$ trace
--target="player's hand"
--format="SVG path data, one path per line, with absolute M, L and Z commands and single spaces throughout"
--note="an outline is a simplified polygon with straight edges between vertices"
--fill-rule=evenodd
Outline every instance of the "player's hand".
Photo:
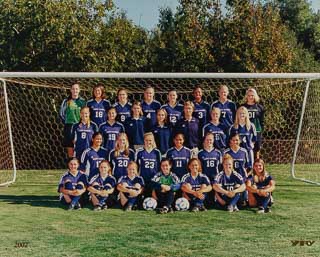
M 171 190 L 171 187 L 167 185 L 161 185 L 161 187 L 162 191 L 167 192 Z
M 201 191 L 196 191 L 194 195 L 196 196 L 194 197 L 198 197 L 197 198 L 202 200 L 206 197 L 205 196 Z
M 130 196 L 135 197 L 139 195 L 139 192 L 136 190 L 132 190 L 132 188 L 129 192 Z
M 105 197 L 109 196 L 108 195 L 107 191 L 106 190 L 102 190 L 101 192 L 100 190 L 100 196 Z
M 227 194 L 227 195 L 229 198 L 233 198 L 235 196 L 235 192 L 233 191 L 229 191 Z

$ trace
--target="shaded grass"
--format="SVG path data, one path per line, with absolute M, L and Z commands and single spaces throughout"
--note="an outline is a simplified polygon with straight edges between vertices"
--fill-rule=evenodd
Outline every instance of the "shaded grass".
M 0 256 L 319 256 L 320 248 L 320 237 L 319 233 L 320 217 L 319 205 L 320 199 L 320 188 L 316 186 L 307 184 L 290 179 L 287 172 L 288 167 L 283 165 L 275 165 L 268 168 L 277 181 L 277 188 L 274 195 L 276 202 L 271 214 L 263 215 L 258 215 L 252 210 L 245 210 L 230 214 L 223 211 L 213 210 L 203 213 L 178 212 L 166 215 L 157 215 L 152 212 L 140 211 L 126 213 L 118 209 L 111 209 L 105 212 L 94 213 L 89 207 L 79 211 L 68 212 L 61 208 L 57 200 L 56 186 L 63 171 L 19 171 L 17 183 L 7 188 L 0 188 L 0 218 L 1 222 L 0 231 Z M 311 246 L 292 246 L 292 240 L 310 240 L 316 242 Z M 27 242 L 27 247 L 16 247 L 16 242 Z

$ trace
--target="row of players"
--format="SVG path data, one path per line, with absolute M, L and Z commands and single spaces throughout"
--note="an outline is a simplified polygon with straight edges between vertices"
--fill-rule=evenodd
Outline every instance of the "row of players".
M 250 207 L 258 207 L 257 213 L 266 213 L 271 211 L 271 195 L 275 188 L 275 180 L 266 172 L 264 163 L 262 159 L 256 159 L 253 166 L 253 174 L 246 179 L 233 170 L 234 164 L 234 159 L 228 154 L 224 154 L 222 164 L 223 170 L 216 175 L 212 182 L 202 171 L 202 165 L 200 160 L 196 158 L 190 159 L 187 165 L 188 173 L 183 176 L 180 180 L 176 174 L 172 172 L 172 165 L 170 159 L 162 159 L 159 170 L 147 184 L 139 174 L 137 162 L 130 161 L 127 167 L 127 175 L 120 177 L 118 181 L 112 176 L 112 171 L 109 162 L 105 160 L 100 162 L 99 167 L 99 173 L 88 180 L 87 176 L 79 170 L 79 161 L 75 158 L 71 158 L 68 163 L 69 170 L 63 175 L 59 183 L 58 190 L 60 197 L 62 203 L 69 205 L 69 210 L 77 209 L 81 208 L 80 201 L 87 190 L 90 194 L 90 198 L 95 210 L 104 210 L 108 208 L 108 200 L 116 195 L 115 200 L 119 198 L 121 206 L 126 210 L 130 211 L 144 197 L 152 197 L 157 203 L 160 213 L 167 213 L 172 211 L 174 201 L 177 196 L 184 198 L 178 198 L 175 207 L 180 210 L 185 208 L 177 202 L 182 199 L 189 202 L 192 211 L 206 211 L 205 203 L 212 203 L 207 199 L 213 198 L 215 207 L 227 209 L 230 212 L 234 212 L 239 211 L 238 204 L 240 200 L 244 195 L 248 195 L 248 203 Z M 150 208 L 144 205 L 145 210 Z

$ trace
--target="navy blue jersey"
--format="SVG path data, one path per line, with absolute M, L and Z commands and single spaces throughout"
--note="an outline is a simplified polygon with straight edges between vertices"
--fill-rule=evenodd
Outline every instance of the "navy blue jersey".
M 238 148 L 240 149 L 236 152 L 235 152 L 230 148 L 228 148 L 224 153 L 224 154 L 228 154 L 233 158 L 234 162 L 234 170 L 238 173 L 244 178 L 246 178 L 246 175 L 245 170 L 249 168 L 250 169 L 252 168 L 250 164 L 249 157 L 247 150 L 243 148 Z
M 127 171 L 128 163 L 135 160 L 135 152 L 131 149 L 129 149 L 129 153 L 128 157 L 124 152 L 120 152 L 118 156 L 115 156 L 115 150 L 112 150 L 109 155 L 109 162 L 110 162 L 112 166 L 113 176 L 118 180 L 121 176 L 125 176 L 127 175 Z
M 111 175 L 109 175 L 105 178 L 104 178 L 100 176 L 102 175 L 98 174 L 91 178 L 91 180 L 89 182 L 89 186 L 98 185 L 102 190 L 107 184 L 110 188 L 111 189 L 115 187 L 117 183 L 115 178 Z
M 103 145 L 106 149 L 110 151 L 110 150 L 114 149 L 117 137 L 119 134 L 120 133 L 125 132 L 124 126 L 119 122 L 116 122 L 112 125 L 111 126 L 108 122 L 108 120 L 100 125 L 99 130 L 102 133 L 103 137 Z
M 188 173 L 187 166 L 188 163 L 191 157 L 191 152 L 189 148 L 183 146 L 179 151 L 176 147 L 174 147 L 170 148 L 167 152 L 165 157 L 172 161 L 172 171 L 180 178 L 181 178 L 186 174 Z
M 140 176 L 136 176 L 132 179 L 131 179 L 127 176 L 123 176 L 118 180 L 118 184 L 121 184 L 126 183 L 127 185 L 127 187 L 125 188 L 131 189 L 135 188 L 135 184 L 139 184 L 142 187 L 146 186 L 145 185 L 144 179 Z
M 248 178 L 248 180 L 250 180 L 252 184 L 252 185 L 256 185 L 257 189 L 263 189 L 271 183 L 269 182 L 273 180 L 273 177 L 269 175 L 267 175 L 263 181 L 261 181 L 255 182 L 254 179 L 254 175 L 250 175 Z
M 147 151 L 143 148 L 137 150 L 136 159 L 136 161 L 139 165 L 140 174 L 143 178 L 146 184 L 147 183 L 148 184 L 154 176 L 159 170 L 160 169 L 161 153 L 158 149 L 154 149 L 150 152 Z
M 163 104 L 165 105 L 161 106 L 161 109 L 165 109 L 168 115 L 168 119 L 171 125 L 174 126 L 178 120 L 180 120 L 182 116 L 184 106 L 181 104 L 177 103 L 175 106 L 171 106 L 168 104 Z
M 214 147 L 222 151 L 227 147 L 227 128 L 221 123 L 220 122 L 217 126 L 210 122 L 211 123 L 207 123 L 203 128 L 202 132 L 203 140 L 207 133 L 212 133 L 214 136 Z
M 108 150 L 102 147 L 97 151 L 91 147 L 91 148 L 86 149 L 82 154 L 80 161 L 80 169 L 85 172 L 89 179 L 89 180 L 94 176 L 99 173 L 99 165 L 102 160 L 106 160 L 108 156 Z
M 146 118 L 145 117 L 141 117 L 138 119 L 132 118 L 134 117 L 129 117 L 125 122 L 125 127 L 126 133 L 128 137 L 130 145 L 130 147 L 133 147 L 133 145 L 143 145 L 144 143 L 144 136 L 145 130 Z
M 157 190 L 161 190 L 161 185 L 166 185 L 170 186 L 172 191 L 176 191 L 180 189 L 180 181 L 178 177 L 175 173 L 170 172 L 168 175 L 164 175 L 163 172 L 158 172 L 152 179 L 153 184 L 153 188 Z
M 246 107 L 248 111 L 249 115 L 250 122 L 251 122 L 255 125 L 257 133 L 258 132 L 262 132 L 264 127 L 264 112 L 265 114 L 264 107 L 261 105 L 256 103 L 256 104 L 251 105 L 247 104 L 243 104 L 242 106 Z
M 242 126 L 239 124 L 238 128 L 235 128 L 233 125 L 230 129 L 229 135 L 239 134 L 240 139 L 241 141 L 240 146 L 244 148 L 249 151 L 250 150 L 252 150 L 254 145 L 252 145 L 256 142 L 257 138 L 257 134 L 256 131 L 255 126 L 251 123 L 250 129 L 248 131 L 245 125 L 243 126 Z
M 182 184 L 190 184 L 192 188 L 192 190 L 196 191 L 200 190 L 201 186 L 204 185 L 210 185 L 210 181 L 208 177 L 205 174 L 199 173 L 197 177 L 193 178 L 191 174 L 189 173 L 184 175 L 181 181 Z
M 163 155 L 172 145 L 172 130 L 170 126 L 164 125 L 165 126 L 155 125 L 157 126 L 153 127 L 152 132 L 155 138 L 155 140 L 157 147 Z
M 98 127 L 97 126 L 94 122 L 90 122 L 90 124 L 88 125 L 81 122 L 80 123 L 74 124 L 72 127 L 72 137 L 75 143 L 74 144 L 74 151 L 75 157 L 76 157 L 80 160 L 82 154 L 84 150 L 90 147 L 92 139 L 93 134 L 98 131 Z
M 130 117 L 131 117 L 131 112 L 132 104 L 129 102 L 128 102 L 124 105 L 119 104 L 121 103 L 116 102 L 113 106 L 116 110 L 117 114 L 117 118 L 116 116 L 117 121 L 122 123 L 123 124 L 124 124 L 126 119 Z
M 92 99 L 88 101 L 86 105 L 89 107 L 90 111 L 90 119 L 98 125 L 96 126 L 101 126 L 99 125 L 106 121 L 107 113 L 108 110 L 111 106 L 110 102 L 108 100 L 102 99 L 102 100 L 98 102 L 94 99 Z
M 230 176 L 228 176 L 222 171 L 215 177 L 213 185 L 214 184 L 222 185 L 221 186 L 222 188 L 227 191 L 232 191 L 236 189 L 236 185 L 240 185 L 244 184 L 243 177 L 239 174 L 236 172 L 232 172 Z
M 141 106 L 143 111 L 144 117 L 145 117 L 151 121 L 146 123 L 146 128 L 145 128 L 147 132 L 150 132 L 152 128 L 153 127 L 155 126 L 157 121 L 156 118 L 156 114 L 157 110 L 161 108 L 161 106 L 160 102 L 154 100 L 149 104 L 148 104 L 144 101 L 141 102 Z
M 194 108 L 193 116 L 197 118 L 199 120 L 200 128 L 201 130 L 205 124 L 209 121 L 210 113 L 211 108 L 210 107 L 209 103 L 205 102 L 207 101 L 202 101 L 199 103 L 193 101 L 195 109 Z
M 198 158 L 200 161 L 202 165 L 202 173 L 206 175 L 207 175 L 211 182 L 214 178 L 219 172 L 220 167 L 222 163 L 222 154 L 219 150 L 215 149 L 212 149 L 209 153 L 207 150 L 203 149 L 201 150 L 200 150 L 198 154 Z
M 199 125 L 199 121 L 197 118 L 191 117 L 193 118 L 189 121 L 185 119 L 184 118 L 178 121 L 175 126 L 173 136 L 179 133 L 183 134 L 185 139 L 185 146 L 186 146 L 191 149 L 199 146 L 201 135 L 201 131 Z
M 215 107 L 221 110 L 220 122 L 226 127 L 228 128 L 232 126 L 234 122 L 237 108 L 235 103 L 229 100 L 228 100 L 224 103 L 222 103 L 218 100 L 211 105 L 211 109 L 213 109 Z
M 75 190 L 76 185 L 80 182 L 82 182 L 86 188 L 88 186 L 88 182 L 87 177 L 85 174 L 80 171 L 78 171 L 76 175 L 74 175 L 68 171 L 67 172 L 63 174 L 59 182 L 58 187 L 58 192 L 60 192 L 60 189 L 63 188 L 66 182 L 71 182 Z

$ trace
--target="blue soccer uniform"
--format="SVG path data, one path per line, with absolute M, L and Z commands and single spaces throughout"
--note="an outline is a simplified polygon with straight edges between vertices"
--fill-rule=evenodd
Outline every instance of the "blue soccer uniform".
M 87 175 L 89 180 L 94 176 L 99 173 L 99 165 L 102 160 L 106 160 L 108 156 L 108 152 L 106 148 L 100 147 L 98 151 L 91 147 L 91 148 L 86 149 L 82 154 L 80 161 L 80 170 L 84 171 L 86 175 Z
M 177 149 L 176 147 L 173 147 L 168 150 L 165 157 L 172 161 L 172 171 L 180 178 L 182 178 L 188 172 L 187 167 L 189 161 L 191 157 L 191 152 L 189 148 L 183 146 L 181 149 Z
M 222 103 L 218 100 L 211 105 L 211 110 L 215 107 L 221 110 L 220 122 L 227 128 L 231 127 L 233 125 L 235 118 L 237 108 L 235 103 L 229 100 L 228 100 L 224 103 Z
M 250 175 L 248 178 L 249 181 L 251 181 L 251 186 L 255 185 L 258 190 L 261 189 L 265 189 L 268 185 L 269 187 L 270 183 L 273 179 L 273 177 L 269 175 L 267 175 L 263 181 L 257 180 L 259 181 L 255 181 L 253 175 Z M 268 209 L 268 204 L 270 203 L 271 199 L 271 193 L 267 193 L 267 195 L 265 196 L 261 196 L 256 193 L 253 193 L 253 195 L 257 202 L 258 207 L 263 207 L 264 211 Z
M 103 145 L 106 149 L 110 151 L 110 150 L 114 149 L 117 137 L 119 134 L 120 133 L 125 132 L 125 129 L 123 125 L 119 122 L 116 122 L 112 125 L 107 121 L 100 125 L 99 130 L 102 133 L 103 137 L 103 141 L 104 141 Z
M 181 119 L 183 111 L 183 107 L 184 108 L 182 104 L 177 103 L 175 106 L 172 106 L 168 104 L 163 104 L 165 105 L 161 106 L 161 109 L 165 109 L 168 115 L 168 119 L 170 124 L 173 126 L 175 125 L 177 121 Z
M 155 140 L 157 147 L 163 155 L 172 145 L 172 130 L 170 126 L 166 125 L 160 126 L 162 125 L 156 125 L 152 130 L 152 132 L 155 138 Z
M 247 174 L 246 170 L 253 168 L 250 165 L 248 153 L 246 149 L 240 147 L 236 152 L 230 148 L 226 149 L 227 150 L 223 153 L 226 154 L 228 154 L 233 158 L 234 162 L 234 170 L 238 173 L 245 179 L 247 178 Z
M 196 118 L 192 117 L 190 121 L 183 118 L 177 122 L 174 128 L 173 138 L 176 134 L 180 133 L 184 135 L 185 141 L 184 145 L 191 149 L 199 146 L 201 135 L 201 131 L 199 125 L 199 120 Z
M 145 125 L 147 121 L 145 117 L 141 117 L 137 119 L 133 118 L 134 117 L 129 117 L 125 122 L 125 130 L 128 137 L 129 143 L 130 143 L 130 147 L 133 148 L 134 145 L 143 145 L 144 143 L 144 137 L 145 129 Z
M 98 102 L 94 99 L 92 99 L 87 102 L 87 107 L 89 107 L 90 111 L 90 119 L 98 125 L 96 126 L 100 126 L 103 122 L 105 122 L 107 116 L 107 112 L 111 106 L 110 102 L 108 100 L 104 99 Z
M 146 127 L 145 128 L 146 132 L 150 132 L 154 126 L 155 126 L 157 121 L 156 118 L 156 114 L 157 110 L 161 108 L 161 106 L 160 102 L 154 100 L 149 104 L 144 101 L 141 102 L 141 105 L 144 116 L 145 117 L 150 121 L 146 123 Z
M 129 102 L 128 102 L 124 105 L 122 105 L 118 102 L 116 102 L 113 106 L 116 110 L 117 114 L 117 118 L 116 116 L 117 121 L 122 123 L 123 124 L 124 124 L 127 118 L 131 117 L 131 112 L 132 104 Z
M 210 122 L 211 123 L 207 123 L 203 128 L 202 132 L 202 136 L 204 139 L 207 133 L 212 133 L 214 136 L 214 147 L 219 150 L 222 151 L 227 147 L 227 135 L 226 137 L 227 130 L 225 126 L 221 123 L 217 124 L 219 125 L 214 125 L 214 124 Z
M 132 179 L 129 179 L 131 178 L 127 176 L 123 176 L 118 180 L 118 184 L 126 184 L 126 187 L 127 189 L 138 190 L 135 186 L 137 185 L 135 184 L 139 184 L 141 188 L 143 188 L 145 187 L 145 183 L 143 178 L 140 176 L 136 176 Z M 129 193 L 123 193 L 128 200 L 127 204 L 130 206 L 133 206 L 136 202 L 138 198 L 139 197 L 131 197 Z
M 210 113 L 210 105 L 206 101 L 202 101 L 198 103 L 199 102 L 193 101 L 194 106 L 195 108 L 193 114 L 193 116 L 197 118 L 199 121 L 199 127 L 202 131 L 203 126 L 209 121 Z
M 209 153 L 207 150 L 203 149 L 201 150 L 200 150 L 198 154 L 198 158 L 200 161 L 202 165 L 202 173 L 208 176 L 208 177 L 212 182 L 214 180 L 215 176 L 219 173 L 222 162 L 222 154 L 219 150 L 215 149 L 212 149 Z
M 130 161 L 134 161 L 135 159 L 135 152 L 131 149 L 129 149 L 129 155 L 127 155 L 123 152 L 119 152 L 118 155 L 119 156 L 116 156 L 115 149 L 109 153 L 109 162 L 110 162 L 112 167 L 113 175 L 117 180 L 121 177 L 127 175 L 127 168 Z

